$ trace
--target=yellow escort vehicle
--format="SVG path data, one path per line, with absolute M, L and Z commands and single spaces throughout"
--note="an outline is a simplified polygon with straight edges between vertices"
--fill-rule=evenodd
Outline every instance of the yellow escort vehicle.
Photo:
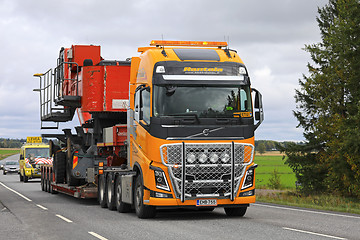
M 19 163 L 20 169 L 19 171 L 20 181 L 26 182 L 30 179 L 36 178 L 40 178 L 41 176 L 40 166 L 44 164 L 52 164 L 52 159 L 49 155 L 49 145 L 42 142 L 42 137 L 27 137 L 27 142 L 21 147 Z

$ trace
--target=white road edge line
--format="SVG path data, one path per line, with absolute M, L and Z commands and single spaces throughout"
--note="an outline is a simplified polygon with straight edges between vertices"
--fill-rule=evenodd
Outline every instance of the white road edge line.
M 41 205 L 37 204 L 36 206 L 37 206 L 42 209 L 45 210 L 49 210 L 47 208 Z
M 56 216 L 65 221 L 69 223 L 72 223 L 73 221 L 69 219 L 58 214 L 56 214 Z
M 307 231 L 296 229 L 291 228 L 283 227 L 284 230 L 288 230 L 297 232 L 309 234 L 325 237 L 329 238 L 342 240 L 346 240 L 346 238 L 339 237 L 323 234 Z
M 12 189 L 1 182 L 0 183 L 1 185 L 7 189 L 13 192 L 26 200 L 30 202 L 33 201 L 20 193 Z
M 108 240 L 108 239 L 94 232 L 88 232 L 88 233 L 97 238 L 103 240 Z
M 332 216 L 343 217 L 349 218 L 360 219 L 360 217 L 357 216 L 347 215 L 333 213 L 321 212 L 310 210 L 299 209 L 291 208 L 276 206 L 262 204 L 256 203 L 255 203 L 251 205 L 257 206 L 273 208 L 282 209 L 286 210 L 302 212 L 315 214 L 319 214 Z

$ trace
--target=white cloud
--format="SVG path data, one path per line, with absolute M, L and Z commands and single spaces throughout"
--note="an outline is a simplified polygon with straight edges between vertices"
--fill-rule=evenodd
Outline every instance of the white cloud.
M 14 0 L 0 0 L 0 37 L 1 53 L 0 64 L 1 68 L 0 85 L 0 137 L 22 137 L 39 134 L 39 96 L 31 90 L 38 87 L 38 79 L 32 77 L 34 73 L 43 72 L 55 66 L 60 47 L 68 47 L 74 44 L 94 44 L 102 46 L 102 56 L 106 59 L 117 59 L 121 60 L 138 55 L 136 48 L 149 45 L 150 40 L 163 38 L 174 40 L 223 40 L 229 38 L 231 48 L 238 50 L 240 56 L 244 61 L 250 73 L 252 85 L 263 93 L 265 110 L 265 121 L 256 134 L 259 139 L 302 139 L 302 134 L 294 127 L 298 124 L 291 113 L 295 106 L 293 95 L 302 73 L 306 73 L 306 65 L 309 60 L 308 54 L 301 50 L 305 44 L 318 42 L 320 38 L 315 18 L 317 14 L 317 6 L 324 6 L 328 0 L 299 1 L 287 0 L 254 1 L 250 0 L 230 0 L 220 1 L 206 0 L 192 1 L 188 0 L 180 1 L 157 0 L 121 1 L 104 0 L 100 2 L 95 0 L 79 1 L 67 0 L 59 1 L 37 0 L 28 1 Z

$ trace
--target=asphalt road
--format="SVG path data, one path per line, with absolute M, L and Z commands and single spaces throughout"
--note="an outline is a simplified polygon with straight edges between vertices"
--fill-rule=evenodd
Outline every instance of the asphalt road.
M 243 218 L 228 218 L 220 207 L 212 212 L 204 212 L 188 210 L 160 210 L 155 219 L 146 220 L 138 219 L 134 213 L 123 214 L 101 208 L 95 200 L 83 200 L 60 194 L 53 195 L 40 190 L 40 180 L 31 180 L 27 183 L 20 183 L 18 174 L 11 174 L 3 175 L 0 171 L 0 239 L 119 239 L 208 239 L 264 239 L 268 240 L 273 239 L 360 239 L 360 215 L 312 210 L 260 203 L 252 204 Z M 16 154 L 12 159 L 17 159 Z

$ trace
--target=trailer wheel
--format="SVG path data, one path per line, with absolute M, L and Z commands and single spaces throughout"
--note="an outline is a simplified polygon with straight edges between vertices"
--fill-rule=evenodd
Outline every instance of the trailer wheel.
M 48 192 L 48 185 L 47 181 L 48 181 L 47 171 L 45 171 L 44 174 L 44 191 L 47 192 Z
M 42 168 L 41 173 L 41 190 L 44 191 L 45 190 L 44 181 L 44 173 Z
M 66 155 L 65 153 L 60 151 L 61 152 L 55 152 L 54 155 L 53 163 L 53 167 L 55 174 L 55 179 L 56 183 L 63 183 L 65 178 L 66 164 Z
M 227 216 L 236 217 L 243 217 L 245 215 L 247 208 L 248 207 L 241 207 L 229 208 L 225 207 L 224 209 Z
M 116 178 L 115 187 L 115 202 L 117 211 L 121 213 L 126 213 L 131 211 L 131 205 L 126 203 L 122 202 L 122 189 L 121 180 L 121 176 L 119 176 Z
M 140 218 L 144 219 L 149 218 L 154 218 L 156 214 L 156 209 L 154 206 L 150 206 L 144 205 L 143 201 L 144 193 L 144 188 L 141 175 L 138 175 L 136 179 L 135 188 L 135 196 L 134 200 L 136 215 Z
M 98 183 L 98 201 L 100 205 L 102 208 L 106 208 L 107 207 L 106 194 L 106 179 L 104 175 L 104 174 L 100 175 L 99 174 Z
M 107 175 L 106 194 L 107 194 L 106 198 L 107 202 L 107 207 L 108 205 L 109 210 L 114 210 L 116 209 L 115 200 L 114 191 L 114 187 L 113 178 L 111 174 L 109 174 Z

